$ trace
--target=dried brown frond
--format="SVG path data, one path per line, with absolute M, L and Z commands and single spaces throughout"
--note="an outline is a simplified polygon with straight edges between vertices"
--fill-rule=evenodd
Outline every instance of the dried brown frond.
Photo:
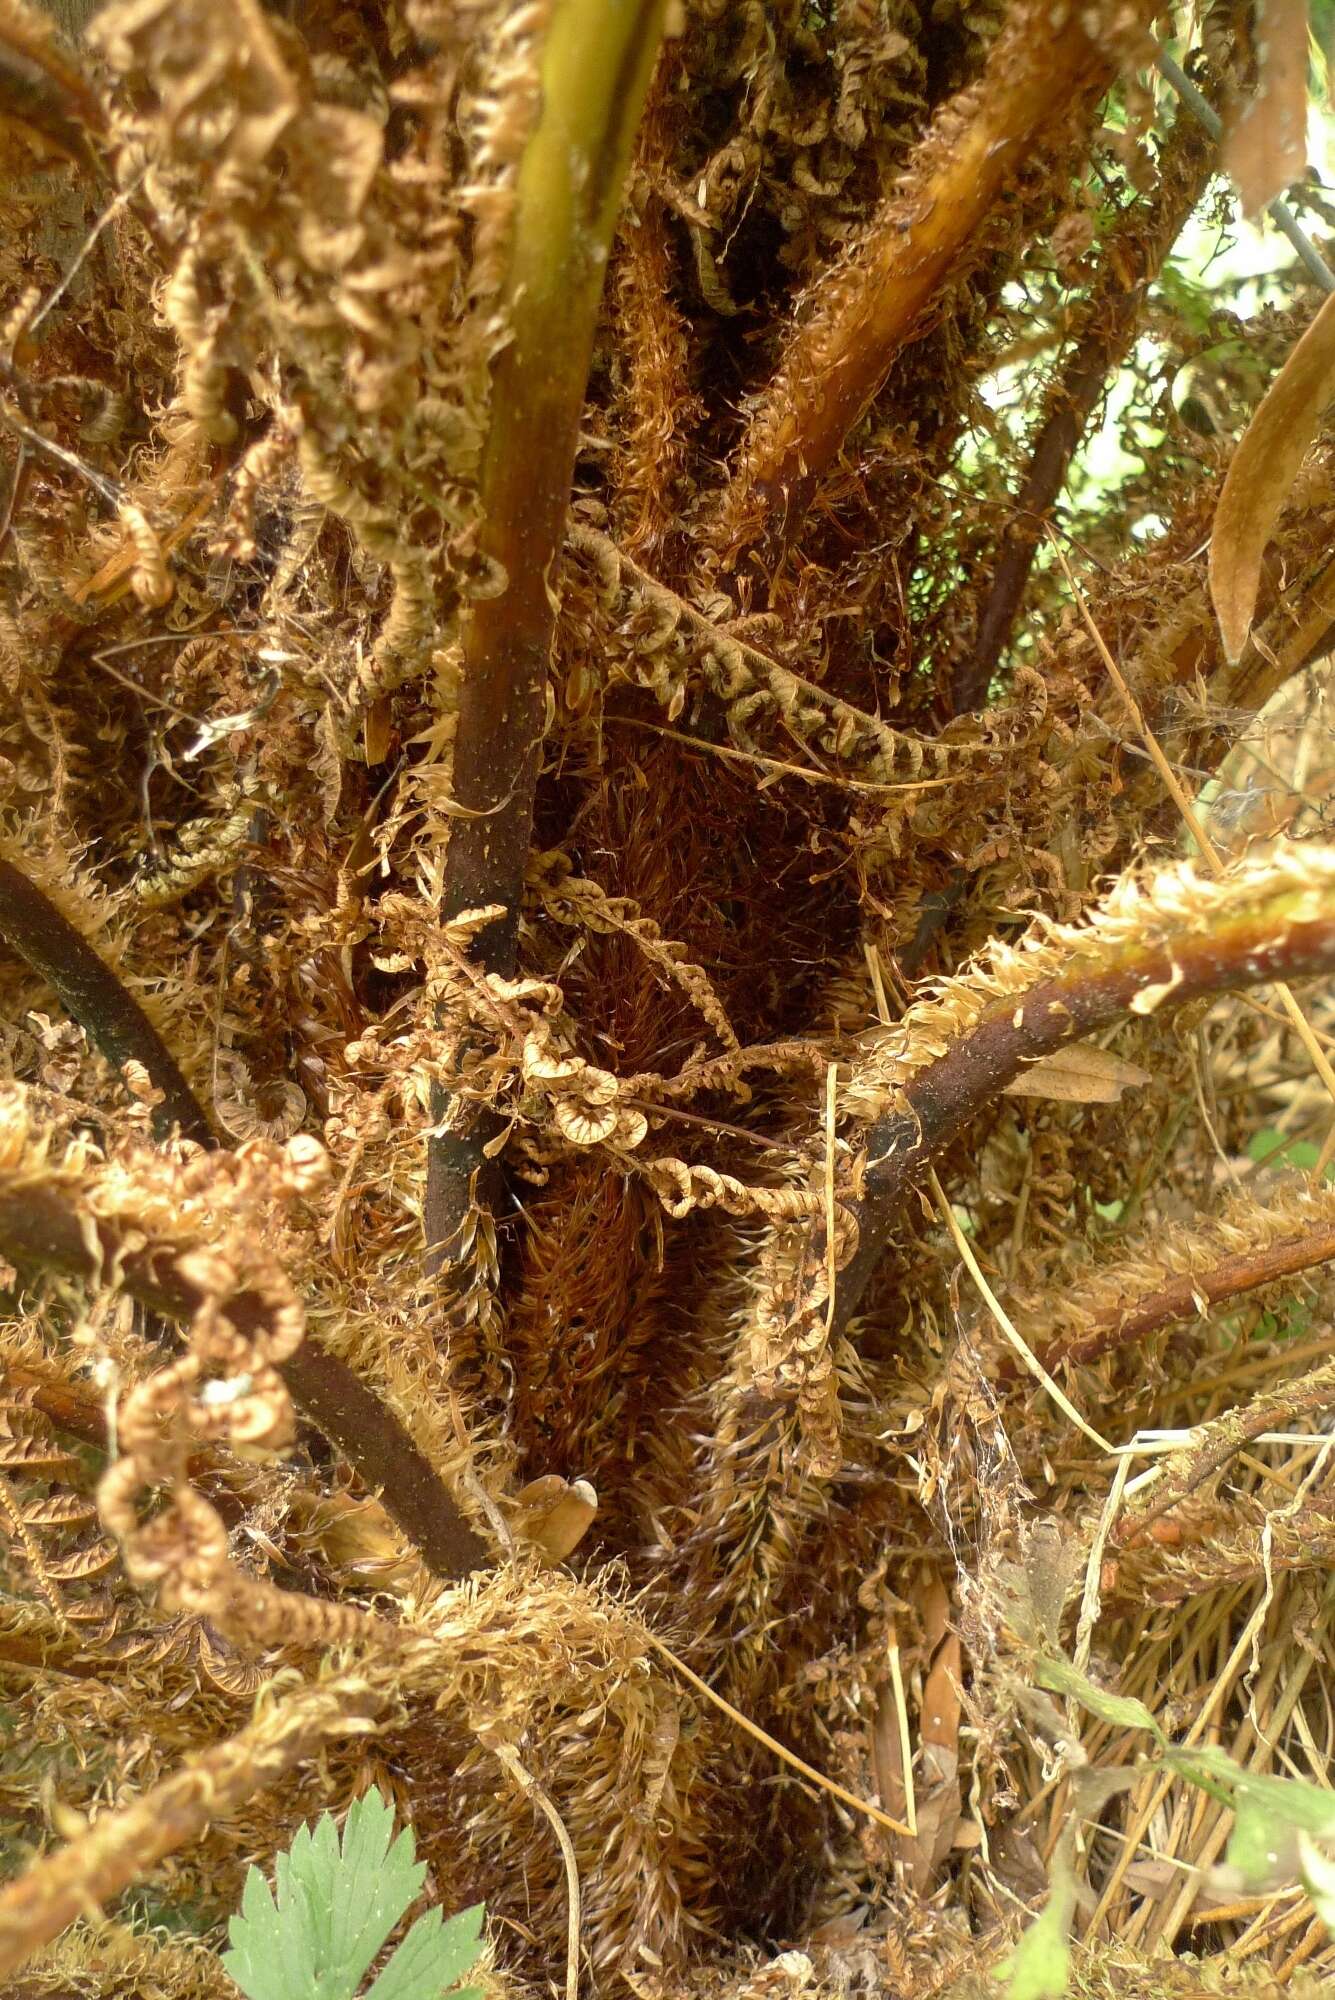
M 1319 1781 L 1333 1753 L 1328 1425 L 1335 923 L 1324 653 L 1335 633 L 1335 444 L 1319 426 L 1264 532 L 1251 641 L 1229 662 L 1207 588 L 1210 540 L 1231 447 L 1320 303 L 1299 269 L 1275 275 L 1257 312 L 1185 275 L 1175 237 L 1193 203 L 1226 230 L 1206 143 L 1146 76 L 1148 11 L 871 1 L 389 0 L 381 7 L 114 0 L 68 45 L 19 0 L 0 19 L 0 1713 L 13 1716 L 1 1800 L 15 1999 L 204 1996 L 246 1871 L 375 1782 L 410 1822 L 445 1911 L 485 1898 L 497 1964 L 486 1990 L 689 1996 L 990 1993 L 1076 1804 L 1065 1764 L 1130 1758 L 1127 1736 L 1072 1712 L 1058 1756 L 1023 1691 L 1035 1623 L 1175 1735 Z M 1241 1991 L 1330 1980 L 1335 1951 L 1298 1891 L 1220 1903 L 1224 1808 L 1146 1772 L 1085 1825 L 1073 1991 Z M 1253 74 L 1246 10 L 1224 0 L 1183 61 L 1209 99 Z M 1080 440 L 1109 407 L 1130 468 L 1102 485 Z M 1206 436 L 1178 387 L 1228 349 Z

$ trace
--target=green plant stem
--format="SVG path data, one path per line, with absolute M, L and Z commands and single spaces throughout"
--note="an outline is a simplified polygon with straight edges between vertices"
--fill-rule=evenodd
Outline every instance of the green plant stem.
M 504 584 L 497 594 L 474 602 L 461 623 L 463 666 L 452 776 L 454 807 L 446 857 L 441 915 L 447 920 L 470 908 L 499 904 L 502 912 L 476 939 L 473 956 L 490 972 L 510 973 L 515 963 L 520 905 L 542 741 L 555 605 L 553 595 L 604 276 L 630 151 L 662 33 L 665 0 L 558 0 L 540 58 L 542 110 L 518 170 L 513 245 L 502 308 L 509 335 L 492 371 L 491 418 L 482 467 L 479 549 Z M 490 1122 L 473 1117 L 467 1127 L 430 1142 L 425 1215 L 430 1269 L 448 1261 L 473 1196 Z M 443 1087 L 437 1094 L 436 1115 L 444 1116 L 448 1099 Z
M 51 987 L 69 1014 L 83 1026 L 102 1054 L 118 1072 L 131 1060 L 140 1063 L 163 1101 L 153 1109 L 155 1135 L 165 1140 L 175 1131 L 207 1148 L 218 1144 L 206 1114 L 177 1063 L 153 1024 L 122 982 L 48 896 L 10 860 L 0 856 L 0 935 Z

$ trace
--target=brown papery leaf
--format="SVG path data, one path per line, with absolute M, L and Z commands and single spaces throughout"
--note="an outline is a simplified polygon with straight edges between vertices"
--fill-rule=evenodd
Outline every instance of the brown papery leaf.
M 1328 298 L 1289 356 L 1252 419 L 1233 456 L 1216 511 L 1209 556 L 1210 590 L 1227 655 L 1231 662 L 1239 659 L 1252 625 L 1264 552 L 1322 413 L 1335 394 L 1335 295 Z
M 1255 30 L 1258 76 L 1254 94 L 1232 96 L 1224 112 L 1224 164 L 1239 193 L 1244 214 L 1253 215 L 1305 174 L 1308 46 L 1308 0 L 1257 0 Z
M 517 1536 L 538 1546 L 553 1561 L 563 1561 L 580 1542 L 597 1514 L 597 1492 L 587 1480 L 579 1479 L 571 1483 L 558 1475 L 543 1475 L 529 1482 L 516 1497 L 511 1510 L 511 1526 Z
M 1103 1049 L 1076 1045 L 1058 1051 L 1029 1066 L 1005 1086 L 1004 1095 L 1073 1103 L 1112 1103 L 1118 1101 L 1125 1090 L 1149 1082 L 1149 1072 Z

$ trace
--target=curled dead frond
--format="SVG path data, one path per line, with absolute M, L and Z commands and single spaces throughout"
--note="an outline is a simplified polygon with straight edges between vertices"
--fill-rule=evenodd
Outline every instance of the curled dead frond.
M 339 1737 L 363 1733 L 372 1727 L 379 1704 L 362 1678 L 346 1675 L 294 1690 L 271 1687 L 261 1697 L 255 1722 L 235 1737 L 200 1753 L 181 1770 L 128 1806 L 102 1814 L 87 1830 L 51 1855 L 39 1859 L 0 1892 L 0 1974 L 12 1975 L 30 1956 L 74 1920 L 110 1901 L 166 1855 L 197 1838 L 209 1822 L 233 1809 Z
M 680 715 L 697 688 L 721 702 L 732 739 L 744 750 L 756 748 L 756 730 L 772 721 L 835 762 L 845 776 L 911 789 L 915 781 L 953 774 L 961 758 L 985 756 L 985 745 L 965 740 L 948 743 L 906 735 L 795 672 L 650 577 L 602 533 L 580 524 L 571 524 L 567 544 L 584 561 L 593 593 L 594 625 L 582 652 L 602 668 L 604 636 L 611 645 L 611 662 L 619 675 L 651 690 L 671 720 Z M 734 610 L 728 599 L 717 599 L 711 608 L 729 618 Z
M 736 1051 L 740 1045 L 704 969 L 687 961 L 683 947 L 663 939 L 657 924 L 640 913 L 629 898 L 608 896 L 596 883 L 575 875 L 569 859 L 558 851 L 532 857 L 529 878 L 547 913 L 563 923 L 583 926 L 596 932 L 619 932 L 632 938 L 646 954 L 686 994 L 726 1048 Z
M 318 1188 L 325 1169 L 323 1150 L 310 1140 L 294 1139 L 283 1149 L 255 1141 L 241 1156 L 205 1155 L 183 1166 L 144 1151 L 103 1164 L 85 1140 L 58 1147 L 24 1092 L 12 1084 L 0 1093 L 0 1253 L 21 1270 L 56 1272 L 101 1285 L 109 1282 L 174 1320 L 190 1320 L 206 1306 L 208 1297 L 184 1255 L 219 1237 L 219 1208 L 229 1218 L 237 1273 L 251 1271 L 254 1252 L 246 1240 L 260 1218 Z M 426 1556 L 446 1574 L 460 1573 L 482 1558 L 482 1548 L 432 1469 L 389 1409 L 336 1357 L 309 1344 L 292 1346 L 291 1329 L 301 1318 L 285 1282 L 261 1260 L 258 1291 L 242 1279 L 232 1288 L 227 1323 L 242 1339 L 265 1327 L 274 1298 L 283 1301 L 287 1336 L 275 1365 L 299 1401 L 359 1467 Z M 264 1425 L 281 1410 L 262 1391 L 254 1410 Z
M 577 1975 L 589 1998 L 936 1992 L 995 1965 L 1060 1842 L 1078 1758 L 1127 1764 L 1101 1805 L 1080 1912 L 1130 1993 L 1190 1947 L 1289 1985 L 1335 1951 L 1298 1893 L 1223 1915 L 1208 1889 L 1221 1818 L 1157 1794 L 1096 1718 L 1032 1732 L 1012 1571 L 1084 1670 L 1259 1767 L 1321 1770 L 1333 1755 L 1324 1335 L 1330 1196 L 1248 1165 L 1264 1122 L 1298 1160 L 1330 1156 L 1330 993 L 1311 981 L 1303 1021 L 1242 988 L 1329 970 L 1335 957 L 1328 648 L 1335 623 L 1335 431 L 1317 429 L 1260 555 L 1253 639 L 1225 661 L 1205 575 L 1225 455 L 1314 315 L 1306 278 L 1279 271 L 1241 330 L 1229 277 L 1166 254 L 1210 149 L 1144 84 L 1146 7 L 923 6 L 914 0 L 385 0 L 110 0 L 75 58 L 21 0 L 0 0 L 0 829 L 0 945 L 0 1668 L 23 1713 L 5 1770 L 6 1838 L 49 1859 L 10 1887 L 5 1950 L 127 1889 L 142 1950 L 82 1927 L 22 1975 L 25 1999 L 214 2000 L 173 1928 L 217 1943 L 246 1871 L 377 1783 L 411 1823 L 443 1909 L 487 1900 L 505 1991 Z M 324 1720 L 261 1769 L 236 1712 L 269 1677 L 256 1728 L 335 1644 L 358 1652 Z M 1183 68 L 1203 89 L 1250 72 L 1256 24 L 1221 0 Z M 1126 447 L 1113 486 L 1084 477 L 1075 444 L 1100 407 Z M 1238 863 L 1217 885 L 1173 863 L 1193 816 Z M 1028 561 L 1050 519 L 1067 559 Z M 771 1963 L 736 1940 L 791 1940 Z

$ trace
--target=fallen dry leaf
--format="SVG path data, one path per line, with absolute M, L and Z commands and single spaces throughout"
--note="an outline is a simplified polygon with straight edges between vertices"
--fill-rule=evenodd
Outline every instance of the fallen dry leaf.
M 1223 161 L 1239 193 L 1244 214 L 1252 216 L 1302 176 L 1306 169 L 1306 137 L 1308 45 L 1308 0 L 1257 0 L 1255 30 L 1258 81 L 1254 92 L 1234 95 L 1225 107 Z
M 1233 456 L 1216 511 L 1209 556 L 1210 589 L 1227 656 L 1232 661 L 1239 659 L 1252 625 L 1264 552 L 1322 413 L 1335 394 L 1335 298 L 1328 298 L 1289 356 L 1252 419 Z
M 541 1548 L 551 1561 L 563 1561 L 580 1542 L 597 1513 L 597 1495 L 591 1484 L 582 1478 L 571 1483 L 555 1473 L 534 1478 L 516 1495 L 510 1506 L 510 1526 L 516 1537 Z
M 1057 1051 L 1029 1065 L 1006 1085 L 1003 1094 L 1071 1103 L 1116 1103 L 1126 1089 L 1148 1084 L 1151 1074 L 1137 1065 L 1099 1048 L 1075 1044 Z
M 924 1683 L 920 1720 L 921 1745 L 916 1840 L 910 1843 L 911 1875 L 919 1894 L 926 1895 L 936 1880 L 938 1871 L 952 1847 L 962 1807 L 959 1779 L 959 1728 L 961 1715 L 962 1653 L 959 1637 L 949 1628 L 950 1600 L 944 1581 L 935 1576 L 927 1588 L 922 1607 L 925 1636 L 932 1651 L 932 1662 Z

